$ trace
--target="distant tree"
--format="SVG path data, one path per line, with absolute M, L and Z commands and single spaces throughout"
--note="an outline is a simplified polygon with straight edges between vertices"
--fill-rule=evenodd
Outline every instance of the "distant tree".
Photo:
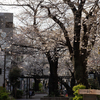
M 10 83 L 13 87 L 13 96 L 16 97 L 16 87 L 18 86 L 19 82 L 19 78 L 21 75 L 21 71 L 18 67 L 14 67 L 10 70 L 9 75 L 9 77 L 8 75 Z

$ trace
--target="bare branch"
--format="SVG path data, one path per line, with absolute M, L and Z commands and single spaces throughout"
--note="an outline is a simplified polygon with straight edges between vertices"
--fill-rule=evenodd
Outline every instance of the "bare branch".
M 27 4 L 0 4 L 0 5 L 5 6 L 30 6 Z
M 73 2 L 70 1 L 72 0 L 63 0 L 66 4 L 66 1 L 68 5 L 69 5 L 73 12 L 74 14 L 77 10 L 76 7 L 75 7 Z
M 78 11 L 82 12 L 81 11 L 83 10 L 83 6 L 84 6 L 86 0 L 81 0 L 81 2 L 78 7 Z
M 69 38 L 68 33 L 64 25 L 60 20 L 55 17 L 57 16 L 52 15 L 50 11 L 50 8 L 49 8 L 45 6 L 41 6 L 47 9 L 48 11 L 48 16 L 56 22 L 61 28 L 64 33 L 64 35 L 66 39 L 66 45 L 68 46 L 70 54 L 74 53 L 73 52 L 71 44 Z

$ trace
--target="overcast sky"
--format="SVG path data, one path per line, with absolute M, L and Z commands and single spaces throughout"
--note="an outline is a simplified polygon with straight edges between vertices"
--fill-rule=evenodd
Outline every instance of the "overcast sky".
M 21 12 L 22 7 L 18 7 L 12 6 L 13 7 L 9 6 L 4 6 L 0 5 L 0 12 L 3 13 L 13 13 L 13 17 L 14 15 L 13 19 L 14 25 L 17 26 L 21 24 L 18 19 L 17 17 L 16 19 L 16 15 L 20 14 L 18 13 Z M 15 3 L 15 0 L 0 0 L 0 2 L 2 2 L 4 4 L 10 4 L 8 3 L 13 4 Z

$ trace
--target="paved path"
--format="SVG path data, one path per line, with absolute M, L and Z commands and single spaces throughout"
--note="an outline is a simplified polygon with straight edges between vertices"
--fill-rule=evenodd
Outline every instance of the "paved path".
M 23 99 L 15 99 L 18 100 L 40 100 L 41 97 L 46 96 L 48 95 L 46 94 L 35 94 L 34 96 L 30 96 L 32 97 L 30 98 L 23 97 Z

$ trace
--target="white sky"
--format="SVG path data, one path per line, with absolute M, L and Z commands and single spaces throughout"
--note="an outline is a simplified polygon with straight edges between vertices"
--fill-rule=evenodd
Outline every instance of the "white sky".
M 4 6 L 0 5 L 0 12 L 5 13 L 13 13 L 13 21 L 15 26 L 20 26 L 21 23 L 20 22 L 18 19 L 17 17 L 16 19 L 16 14 L 17 16 L 20 11 L 21 13 L 22 7 L 18 7 L 12 6 L 13 7 L 9 6 Z M 14 4 L 15 2 L 15 0 L 0 0 L 0 2 L 2 2 L 4 4 Z
M 12 6 L 14 7 L 8 6 L 1 6 L 0 4 L 0 12 L 11 13 L 13 13 L 13 17 L 14 15 L 13 19 L 14 25 L 18 27 L 19 25 L 20 27 L 22 23 L 18 20 L 15 16 L 19 14 L 19 12 L 23 11 L 22 10 L 22 7 L 17 6 L 19 7 Z M 16 4 L 16 0 L 0 0 L 1 3 L 6 4 Z M 27 1 L 28 0 L 26 0 L 26 1 Z M 34 0 L 34 1 L 35 1 L 36 0 Z M 39 0 L 37 0 L 37 1 L 38 1 Z M 54 1 L 55 1 L 56 0 L 54 0 Z M 47 25 L 47 24 L 46 23 L 46 25 Z M 44 26 L 45 26 L 45 25 L 44 24 Z

